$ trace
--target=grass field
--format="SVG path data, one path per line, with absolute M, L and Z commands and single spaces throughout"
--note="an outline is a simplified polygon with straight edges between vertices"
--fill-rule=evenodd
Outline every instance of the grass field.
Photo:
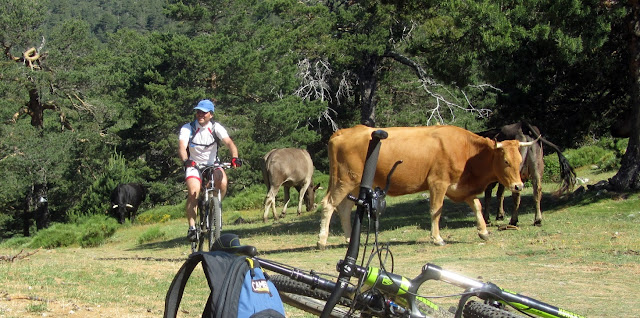
M 480 278 L 589 317 L 640 317 L 640 302 L 637 296 L 640 291 L 640 198 L 638 194 L 614 195 L 604 193 L 575 198 L 556 199 L 548 194 L 558 185 L 546 185 L 543 203 L 544 219 L 542 227 L 533 226 L 533 202 L 529 188 L 524 193 L 519 230 L 498 231 L 497 226 L 509 221 L 492 222 L 490 241 L 481 241 L 476 234 L 474 218 L 465 204 L 445 202 L 441 234 L 448 244 L 442 248 L 430 244 L 426 197 L 420 194 L 389 199 L 387 211 L 382 215 L 380 242 L 389 244 L 394 257 L 394 271 L 412 277 L 418 274 L 422 265 L 429 262 L 465 275 Z M 0 317 L 159 317 L 163 314 L 165 294 L 173 277 L 189 253 L 184 219 L 159 224 L 124 226 L 107 243 L 97 248 L 70 247 L 47 250 L 32 250 L 17 248 L 0 248 L 0 255 L 14 260 L 0 260 Z M 300 217 L 295 216 L 295 208 L 290 208 L 287 216 L 278 223 L 262 223 L 260 211 L 225 211 L 227 218 L 223 231 L 239 234 L 245 244 L 255 245 L 263 257 L 303 268 L 334 273 L 336 261 L 344 257 L 345 247 L 339 222 L 334 216 L 328 250 L 320 251 L 315 249 L 319 225 L 319 213 L 305 213 Z M 208 288 L 202 273 L 197 269 L 187 286 L 179 317 L 200 317 L 208 294 Z M 444 283 L 426 283 L 421 292 L 425 295 L 450 295 L 462 291 Z M 289 317 L 310 317 L 303 312 L 287 307 Z M 443 298 L 435 301 L 448 307 L 456 303 L 457 298 Z M 238 215 L 251 223 L 236 225 L 231 223 Z M 589 175 L 590 183 L 611 175 Z M 508 198 L 506 210 L 511 210 Z

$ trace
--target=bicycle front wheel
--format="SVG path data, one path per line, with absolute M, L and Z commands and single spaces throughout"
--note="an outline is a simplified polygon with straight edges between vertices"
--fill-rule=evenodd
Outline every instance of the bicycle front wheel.
M 504 309 L 497 308 L 493 306 L 479 302 L 474 301 L 470 301 L 464 306 L 463 313 L 463 317 L 466 318 L 522 318 L 523 316 L 515 314 Z
M 295 280 L 285 275 L 271 275 L 270 279 L 274 284 L 280 295 L 282 300 L 287 304 L 315 315 L 321 315 L 327 300 L 330 296 L 329 292 L 313 288 L 309 285 Z M 338 304 L 331 312 L 331 317 L 360 317 L 359 314 L 354 314 L 348 315 L 352 301 L 348 298 L 342 297 Z
M 209 208 L 209 202 L 203 201 L 202 200 L 200 205 L 199 203 L 199 210 L 198 212 L 200 220 L 199 225 L 199 229 L 197 245 L 197 251 L 201 252 L 201 251 L 205 250 L 203 249 L 204 241 L 204 234 L 207 233 L 207 211 Z
M 209 245 L 209 249 L 210 251 L 215 241 L 219 238 L 221 234 L 222 224 L 222 208 L 220 200 L 217 196 L 213 196 L 210 201 L 209 211 L 209 231 L 208 235 Z

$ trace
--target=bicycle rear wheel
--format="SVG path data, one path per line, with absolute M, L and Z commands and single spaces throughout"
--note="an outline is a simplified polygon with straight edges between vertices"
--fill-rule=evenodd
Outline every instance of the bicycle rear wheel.
M 282 300 L 287 304 L 315 315 L 321 315 L 327 300 L 330 296 L 329 292 L 313 288 L 309 285 L 295 280 L 284 275 L 271 275 L 270 279 L 274 284 L 280 295 Z M 342 297 L 338 304 L 331 312 L 331 317 L 360 317 L 359 313 L 353 313 L 348 315 L 352 301 L 348 298 Z
M 479 302 L 473 301 L 469 301 L 465 306 L 463 310 L 463 317 L 466 318 L 522 318 L 523 316 L 515 314 L 504 309 L 497 308 L 493 306 Z

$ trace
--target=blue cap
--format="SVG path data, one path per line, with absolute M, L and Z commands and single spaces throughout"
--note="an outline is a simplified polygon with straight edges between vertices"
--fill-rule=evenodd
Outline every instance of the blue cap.
M 214 110 L 214 103 L 211 101 L 207 99 L 204 99 L 199 102 L 195 108 L 194 106 L 194 110 L 200 110 L 206 112 L 213 112 Z

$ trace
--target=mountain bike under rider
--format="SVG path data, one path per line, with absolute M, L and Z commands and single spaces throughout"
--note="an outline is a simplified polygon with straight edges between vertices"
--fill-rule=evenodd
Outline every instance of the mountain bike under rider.
M 195 107 L 195 121 L 187 123 L 181 127 L 179 134 L 179 141 L 178 154 L 183 163 L 185 170 L 185 181 L 188 192 L 186 207 L 186 214 L 188 221 L 187 239 L 193 243 L 198 240 L 195 224 L 195 219 L 197 214 L 198 196 L 200 192 L 202 176 L 197 166 L 201 164 L 212 164 L 218 161 L 217 152 L 220 143 L 225 145 L 229 150 L 232 157 L 231 164 L 234 169 L 242 165 L 238 157 L 238 151 L 235 144 L 224 127 L 218 123 L 213 121 L 214 104 L 211 100 L 203 99 Z M 225 196 L 227 189 L 227 177 L 223 168 L 216 168 L 213 173 L 214 186 L 220 190 L 222 199 Z

